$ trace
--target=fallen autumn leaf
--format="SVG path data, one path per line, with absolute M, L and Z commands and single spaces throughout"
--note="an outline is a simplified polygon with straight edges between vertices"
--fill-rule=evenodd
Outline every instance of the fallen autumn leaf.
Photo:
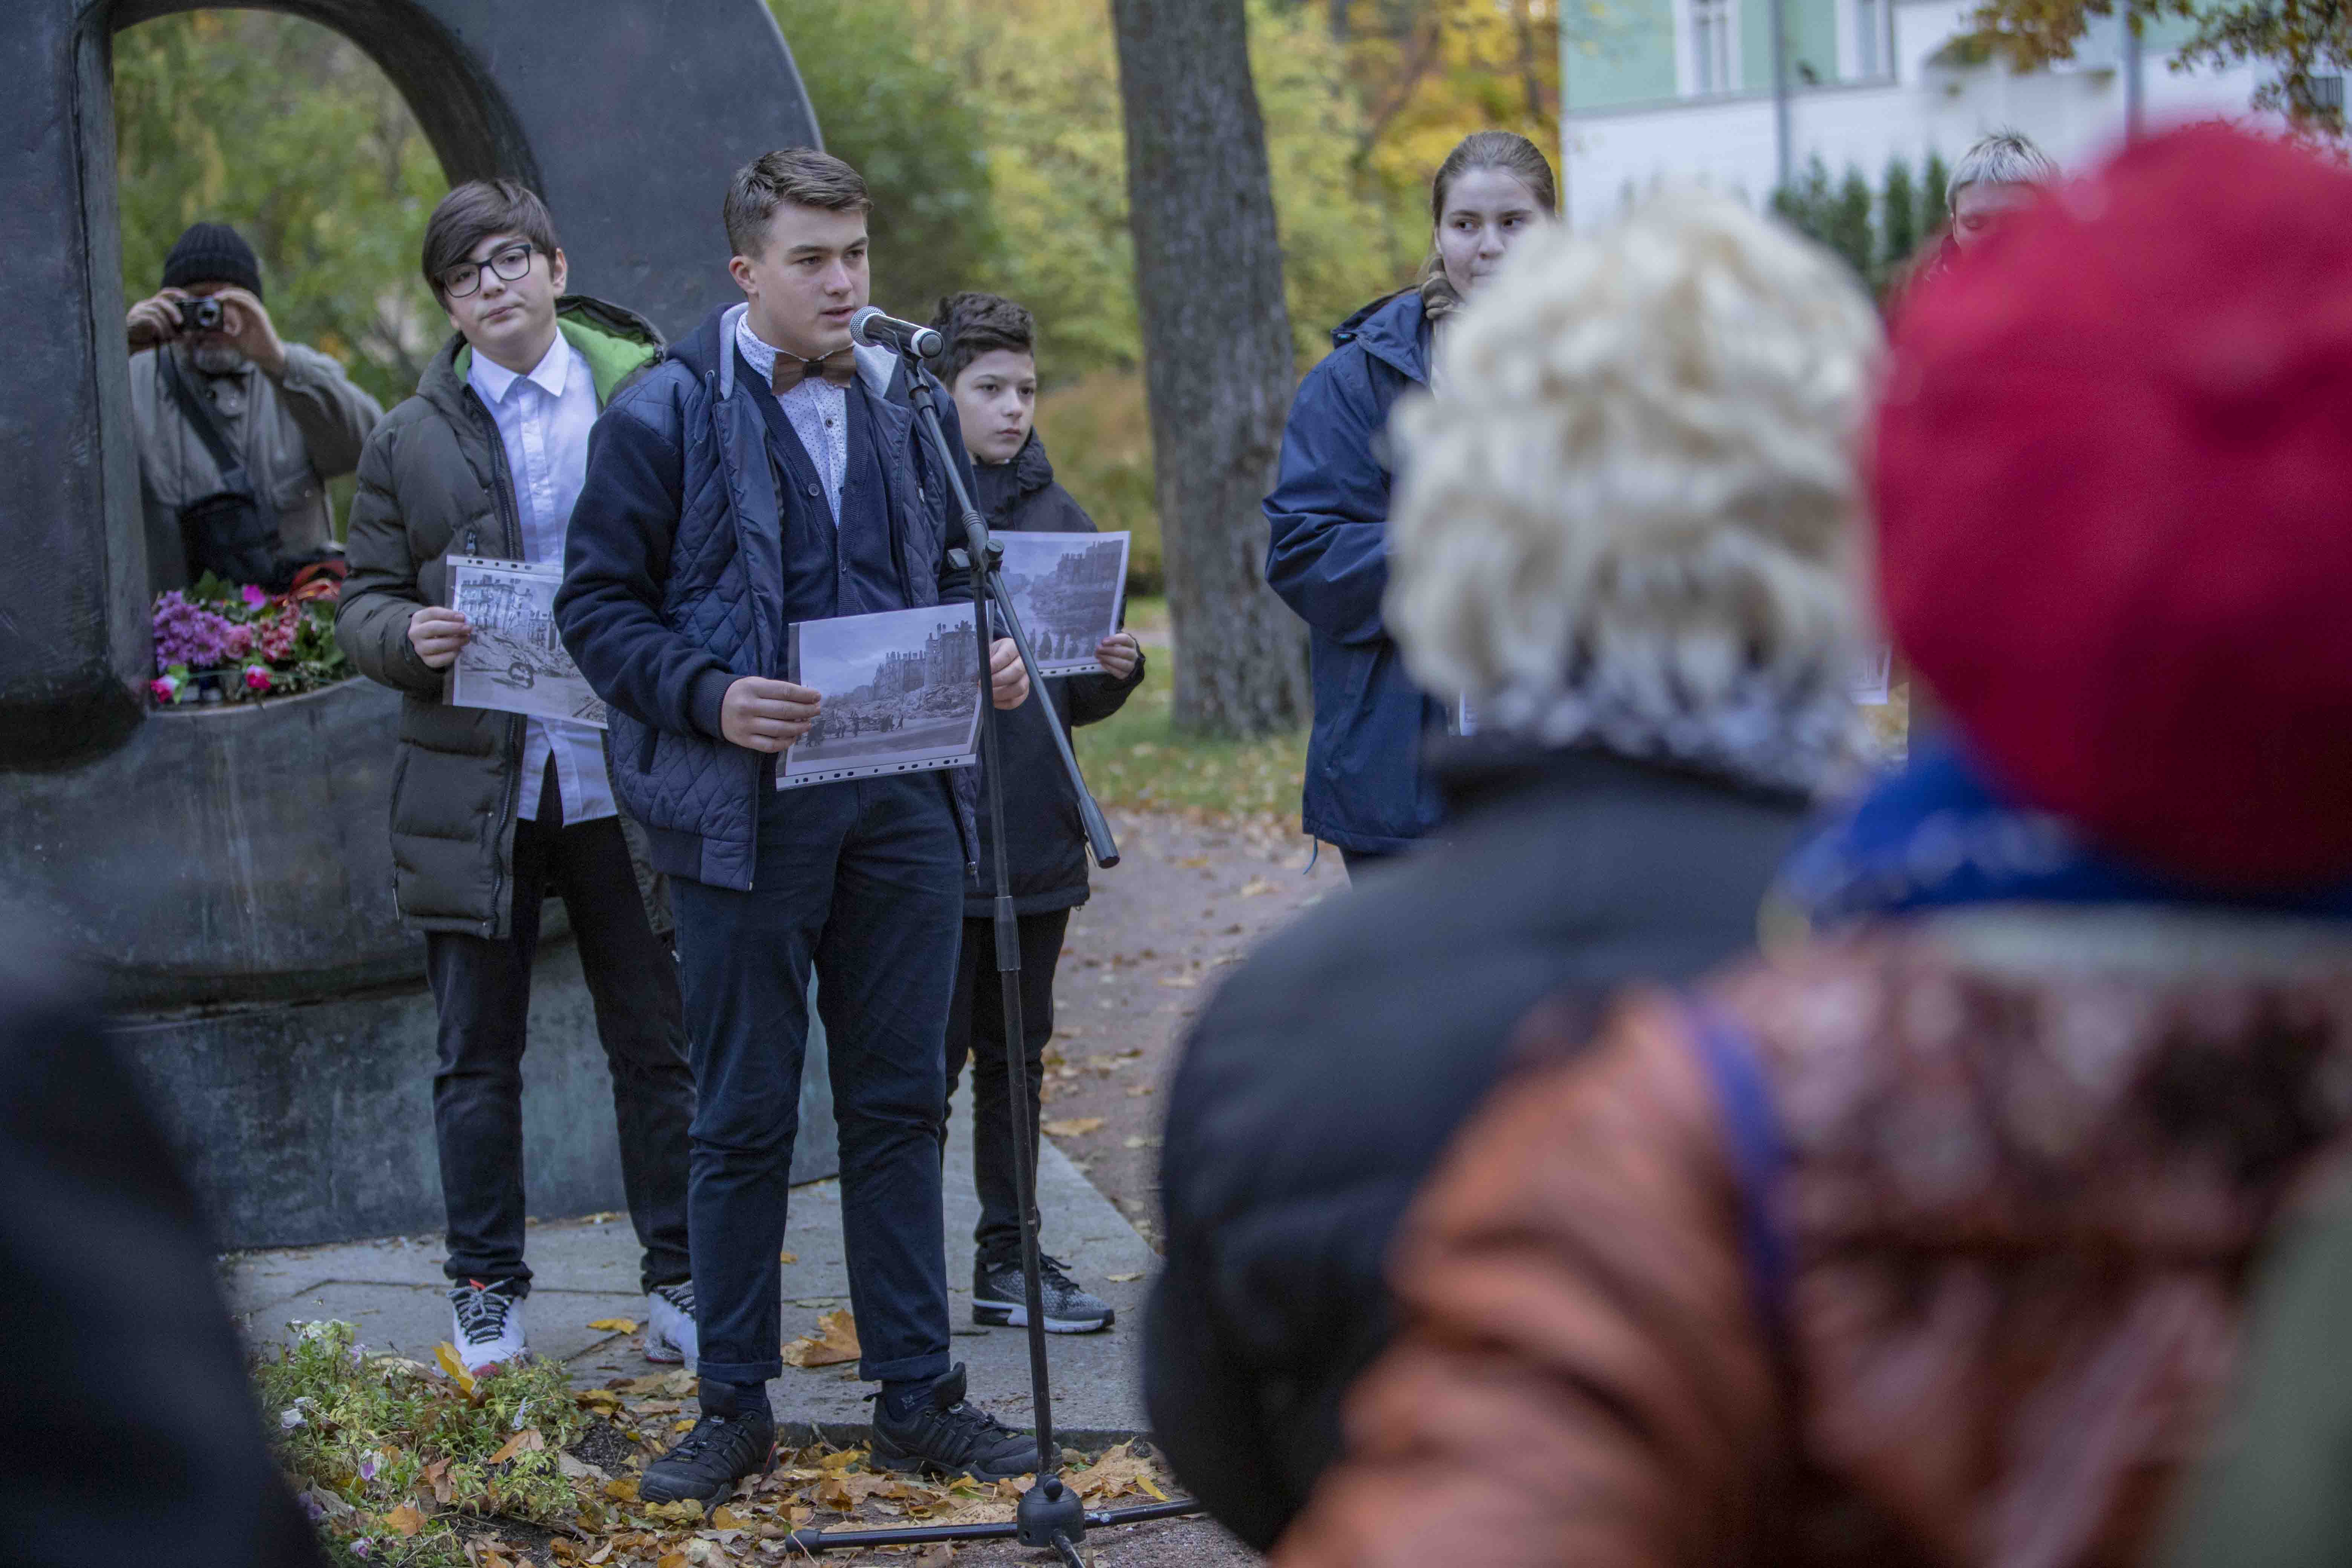
M 441 1367 L 462 1390 L 469 1394 L 475 1391 L 476 1380 L 472 1373 L 463 1363 L 453 1344 L 448 1342 L 440 1342 L 436 1348 L 436 1358 Z
M 825 1314 L 818 1320 L 818 1333 L 800 1338 L 784 1346 L 781 1356 L 784 1363 L 807 1369 L 856 1361 L 863 1355 L 851 1310 L 844 1308 Z

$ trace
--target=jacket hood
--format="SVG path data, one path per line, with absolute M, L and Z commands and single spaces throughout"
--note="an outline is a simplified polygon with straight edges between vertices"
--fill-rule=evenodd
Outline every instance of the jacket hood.
M 1332 332 L 1335 349 L 1352 342 L 1417 383 L 1427 385 L 1428 369 L 1423 344 L 1424 312 L 1419 290 L 1409 289 L 1363 306 Z
M 587 295 L 564 295 L 556 301 L 558 326 L 589 360 L 598 385 L 599 402 L 607 401 L 621 379 L 659 358 L 667 347 L 661 332 L 650 321 L 623 307 Z M 453 332 L 420 377 L 416 394 L 453 420 L 463 416 L 463 395 L 473 351 L 461 334 Z
M 691 332 L 671 346 L 668 356 L 691 370 L 698 381 L 717 373 L 727 356 L 720 350 L 732 347 L 730 315 L 741 306 L 714 306 Z

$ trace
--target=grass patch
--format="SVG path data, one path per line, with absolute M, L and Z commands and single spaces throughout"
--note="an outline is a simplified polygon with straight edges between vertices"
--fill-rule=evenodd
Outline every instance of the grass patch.
M 936 1482 L 871 1470 L 865 1448 L 782 1448 L 774 1468 L 708 1513 L 698 1501 L 651 1504 L 637 1496 L 644 1466 L 694 1422 L 696 1377 L 684 1370 L 613 1380 L 601 1388 L 572 1391 L 560 1364 L 536 1360 L 481 1379 L 392 1356 L 366 1354 L 349 1323 L 310 1323 L 256 1368 L 257 1391 L 278 1437 L 278 1455 L 337 1565 L 371 1568 L 583 1568 L 587 1564 L 709 1568 L 729 1562 L 779 1561 L 782 1538 L 800 1526 L 997 1523 L 1013 1520 L 1019 1483 Z M 1096 1457 L 1064 1449 L 1065 1479 L 1088 1506 L 1168 1499 L 1175 1483 L 1158 1459 L 1123 1444 Z
M 589 1425 L 559 1364 L 537 1360 L 466 1384 L 445 1373 L 399 1357 L 367 1354 L 348 1322 L 303 1323 L 292 1342 L 257 1367 L 257 1394 L 278 1428 L 279 1455 L 335 1562 L 418 1568 L 467 1568 L 468 1559 L 452 1522 L 455 1516 L 550 1523 L 573 1517 L 579 1506 L 574 1488 L 559 1468 L 559 1456 Z
M 1219 816 L 1275 817 L 1297 831 L 1307 731 L 1254 741 L 1214 740 L 1180 733 L 1172 724 L 1172 661 L 1169 649 L 1150 649 L 1147 679 L 1117 715 L 1076 732 L 1076 751 L 1089 784 L 1101 804 L 1133 809 L 1192 812 Z

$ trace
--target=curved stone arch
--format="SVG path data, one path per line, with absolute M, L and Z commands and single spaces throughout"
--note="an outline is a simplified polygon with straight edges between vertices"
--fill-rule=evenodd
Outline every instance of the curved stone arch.
M 18 0 L 0 50 L 12 91 L 0 101 L 0 142 L 13 148 L 0 231 L 11 261 L 0 273 L 0 310 L 19 326 L 17 372 L 0 391 L 0 532 L 12 570 L 0 583 L 0 770 L 66 767 L 121 744 L 141 721 L 149 651 L 143 556 L 123 363 L 110 64 L 114 30 L 198 6 L 190 0 Z M 727 173 L 749 156 L 773 146 L 819 143 L 817 127 L 786 43 L 761 0 L 700 0 L 691 8 L 646 6 L 641 0 L 270 0 L 263 6 L 332 26 L 370 55 L 403 92 L 452 180 L 504 173 L 527 181 L 547 199 L 583 287 L 633 305 L 676 335 L 729 291 L 717 215 Z

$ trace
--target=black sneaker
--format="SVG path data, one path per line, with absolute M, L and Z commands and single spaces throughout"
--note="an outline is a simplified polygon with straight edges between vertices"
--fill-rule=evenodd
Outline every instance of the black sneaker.
M 702 1415 L 694 1426 L 666 1454 L 647 1467 L 639 1482 L 638 1496 L 648 1502 L 670 1502 L 693 1498 L 710 1507 L 729 1497 L 739 1480 L 765 1474 L 771 1465 L 776 1433 L 774 1418 L 762 1389 L 756 1398 L 739 1394 L 732 1386 L 705 1381 L 701 1384 Z
M 1115 1321 L 1115 1310 L 1077 1285 L 1055 1258 L 1041 1258 L 1041 1298 L 1045 1329 L 1050 1333 L 1087 1333 L 1108 1329 Z M 982 1326 L 1027 1326 L 1024 1281 L 1017 1260 L 994 1266 L 976 1260 L 972 1293 L 972 1321 Z
M 892 1416 L 887 1395 L 876 1395 L 870 1462 L 875 1468 L 904 1473 L 919 1472 L 942 1477 L 961 1475 L 990 1481 L 1034 1472 L 1039 1451 L 1034 1436 L 1013 1430 L 987 1413 L 965 1402 L 966 1372 L 960 1363 L 933 1384 L 927 1398 L 904 1418 Z

